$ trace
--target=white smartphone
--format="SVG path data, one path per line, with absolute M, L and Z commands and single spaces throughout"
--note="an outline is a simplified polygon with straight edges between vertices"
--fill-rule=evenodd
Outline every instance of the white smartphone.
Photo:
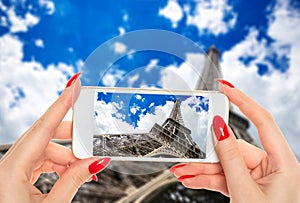
M 88 87 L 82 87 L 79 97 L 74 104 L 73 115 L 73 136 L 72 149 L 75 156 L 79 158 L 85 158 L 93 156 L 99 156 L 110 157 L 114 160 L 125 161 L 145 161 L 168 162 L 219 162 L 214 149 L 214 137 L 211 131 L 212 120 L 215 115 L 219 115 L 223 117 L 226 123 L 228 122 L 229 110 L 229 101 L 225 95 L 216 91 L 206 91 L 192 90 L 188 91 L 180 90 L 172 90 L 125 88 Z

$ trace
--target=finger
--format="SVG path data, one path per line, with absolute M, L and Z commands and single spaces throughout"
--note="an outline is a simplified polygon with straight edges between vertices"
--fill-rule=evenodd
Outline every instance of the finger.
M 68 140 L 72 139 L 72 122 L 70 121 L 62 121 L 57 128 L 54 133 L 53 138 L 54 139 L 59 139 Z
M 264 159 L 266 159 L 267 156 L 266 152 L 251 144 L 241 139 L 238 139 L 237 141 L 239 150 L 243 158 L 248 169 L 253 169 L 259 166 Z
M 223 169 L 226 179 L 229 192 L 231 195 L 242 194 L 246 191 L 249 191 L 250 194 L 254 194 L 259 191 L 259 189 L 254 181 L 250 175 L 249 171 L 239 150 L 238 143 L 233 133 L 228 128 L 221 116 L 215 116 L 213 119 L 213 127 L 212 131 L 218 141 L 215 148 L 217 154 Z M 238 201 L 240 197 L 238 195 L 233 198 Z M 234 193 L 230 192 L 234 190 Z
M 73 154 L 71 150 L 68 148 L 64 146 L 54 143 L 50 142 L 45 151 L 43 157 L 43 159 L 39 160 L 35 165 L 33 171 L 33 176 L 34 176 L 31 180 L 31 182 L 34 182 L 35 177 L 37 177 L 42 173 L 46 173 L 55 172 L 59 175 L 60 175 L 62 170 L 61 169 L 68 167 L 73 163 L 78 160 Z
M 35 169 L 30 180 L 30 181 L 33 185 L 38 179 L 42 173 L 50 173 L 55 172 L 59 177 L 67 170 L 68 166 L 62 165 L 57 164 L 52 162 L 53 161 L 46 160 L 39 168 Z
M 205 175 L 222 174 L 223 170 L 220 164 L 221 163 L 189 163 L 185 164 L 179 164 L 174 166 L 169 170 L 177 177 L 179 177 L 185 175 Z M 261 163 L 266 157 L 266 153 L 262 150 L 254 146 L 243 140 L 239 139 L 238 138 L 237 142 L 239 150 L 243 158 L 248 169 L 251 170 L 258 167 Z
M 223 173 L 223 170 L 220 164 L 218 163 L 188 163 L 190 164 L 180 165 L 176 165 L 178 166 L 182 166 L 178 168 L 175 168 L 176 166 L 173 167 L 174 169 L 175 167 L 174 171 L 173 172 L 176 177 L 178 177 L 186 175 L 203 175 L 201 174 L 210 175 Z
M 78 160 L 74 155 L 70 149 L 62 145 L 50 142 L 45 151 L 45 159 L 51 160 L 53 162 L 57 164 L 64 165 L 70 165 L 74 162 Z
M 224 175 L 216 174 L 218 175 L 198 175 L 193 177 L 191 176 L 182 176 L 177 179 L 185 186 L 185 187 L 193 189 L 204 189 L 216 191 L 221 193 L 227 196 L 229 196 L 228 190 L 227 187 L 226 180 Z
M 68 168 L 68 166 L 56 164 L 54 164 L 53 168 L 57 175 L 60 177 L 63 175 Z
M 287 162 L 291 161 L 286 159 L 289 157 L 294 157 L 292 152 L 289 147 L 288 144 L 280 130 L 276 124 L 272 116 L 268 111 L 237 88 L 232 88 L 226 85 L 221 84 L 221 91 L 228 96 L 229 100 L 237 106 L 250 120 L 256 126 L 262 144 L 268 155 L 273 156 L 275 159 Z
M 26 169 L 28 165 L 30 165 L 40 158 L 48 144 L 50 139 L 52 138 L 54 134 L 56 129 L 59 125 L 67 112 L 72 105 L 73 96 L 75 99 L 78 97 L 80 90 L 80 82 L 78 79 L 73 85 L 65 89 L 61 96 L 52 105 L 38 121 L 19 139 L 17 141 L 13 146 L 8 155 L 16 157 L 9 160 L 14 160 L 14 162 L 10 164 L 16 164 Z
M 45 200 L 45 202 L 71 202 L 79 187 L 84 183 L 89 180 L 92 175 L 101 171 L 109 164 L 110 160 L 110 158 L 103 158 L 99 160 L 96 161 L 92 158 L 88 158 L 90 159 L 79 160 L 72 164 L 65 172 L 57 181 L 53 187 Z
M 38 143 L 47 146 L 48 143 L 53 136 L 55 131 L 62 121 L 62 120 L 72 105 L 73 101 L 76 100 L 79 95 L 80 89 L 80 82 L 78 79 L 73 86 L 66 88 L 62 94 L 50 107 L 42 116 L 33 126 L 29 131 L 27 134 L 26 138 L 29 139 L 32 144 L 36 144 Z

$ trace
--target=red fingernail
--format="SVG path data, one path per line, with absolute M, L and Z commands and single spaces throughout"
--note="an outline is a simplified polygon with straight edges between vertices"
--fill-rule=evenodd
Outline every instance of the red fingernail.
M 218 140 L 219 141 L 223 140 L 229 137 L 229 134 L 227 126 L 222 117 L 217 115 L 217 116 L 214 117 L 213 122 L 213 127 L 214 133 Z
M 170 168 L 170 172 L 173 173 L 174 173 L 175 169 L 186 166 L 188 164 L 178 164 L 180 165 L 176 165 Z
M 92 179 L 97 182 L 98 182 L 98 178 L 96 174 L 94 174 L 93 176 L 92 174 Z
M 225 80 L 221 79 L 216 80 L 222 84 L 227 85 L 229 87 L 234 88 L 235 86 L 229 82 Z
M 74 84 L 74 83 L 78 78 L 81 74 L 81 72 L 79 72 L 75 74 L 68 80 L 66 87 L 67 88 L 73 84 Z
M 111 158 L 102 158 L 98 160 L 89 165 L 89 169 L 88 167 L 90 173 L 93 174 L 99 173 L 101 171 L 108 165 L 111 160 Z
M 182 181 L 186 179 L 193 178 L 196 176 L 194 175 L 182 175 L 184 176 L 180 176 L 178 179 L 178 181 Z

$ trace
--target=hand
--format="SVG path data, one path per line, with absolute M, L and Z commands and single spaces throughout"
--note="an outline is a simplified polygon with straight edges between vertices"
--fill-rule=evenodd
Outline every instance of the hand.
M 91 158 L 80 160 L 75 158 L 71 150 L 63 146 L 50 142 L 51 138 L 60 139 L 71 139 L 72 126 L 72 122 L 62 122 L 62 120 L 69 109 L 72 105 L 72 100 L 78 97 L 80 90 L 79 74 L 75 74 L 69 81 L 66 88 L 62 94 L 58 99 L 34 125 L 26 132 L 21 136 L 0 161 L 0 202 L 70 202 L 74 196 L 81 184 L 89 180 L 96 178 L 95 174 L 103 170 L 110 160 L 110 158 L 99 159 Z M 43 194 L 32 184 L 37 180 L 41 173 L 48 173 L 51 172 L 56 172 L 59 177 L 49 194 Z
M 213 130 L 216 137 L 219 141 L 216 145 L 215 149 L 221 163 L 194 163 L 180 164 L 175 166 L 170 169 L 184 186 L 195 189 L 203 188 L 220 192 L 227 196 L 229 196 L 232 202 L 300 202 L 300 165 L 289 147 L 282 133 L 276 124 L 271 114 L 258 104 L 238 89 L 226 81 L 220 80 L 220 88 L 223 93 L 227 95 L 231 102 L 235 104 L 254 124 L 258 131 L 259 137 L 265 151 L 262 150 L 241 140 L 236 140 L 233 133 L 220 116 L 216 116 L 213 121 Z

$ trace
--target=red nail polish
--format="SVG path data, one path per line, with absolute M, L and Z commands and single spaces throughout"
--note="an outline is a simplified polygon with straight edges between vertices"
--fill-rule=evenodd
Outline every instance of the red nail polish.
M 222 84 L 227 85 L 229 87 L 234 88 L 235 86 L 229 82 L 225 80 L 221 79 L 216 80 Z
M 81 74 L 81 72 L 79 72 L 75 74 L 68 80 L 66 87 L 67 88 L 73 84 L 74 84 L 74 83 L 78 78 Z
M 222 117 L 217 115 L 217 116 L 214 117 L 213 122 L 213 127 L 214 133 L 215 135 L 219 142 L 220 141 L 221 141 L 229 137 L 229 134 L 227 126 Z
M 174 173 L 175 169 L 186 166 L 188 164 L 179 164 L 177 165 L 176 165 L 170 168 L 170 172 L 173 173 Z
M 98 178 L 96 174 L 93 174 L 92 177 L 93 180 L 97 182 L 98 182 Z
M 182 180 L 193 178 L 197 176 L 193 175 L 182 175 L 184 176 L 180 176 L 178 179 L 178 181 L 184 181 Z
M 98 160 L 89 165 L 89 167 L 88 168 L 90 173 L 93 174 L 99 173 L 101 171 L 108 165 L 111 160 L 111 158 L 102 158 Z

